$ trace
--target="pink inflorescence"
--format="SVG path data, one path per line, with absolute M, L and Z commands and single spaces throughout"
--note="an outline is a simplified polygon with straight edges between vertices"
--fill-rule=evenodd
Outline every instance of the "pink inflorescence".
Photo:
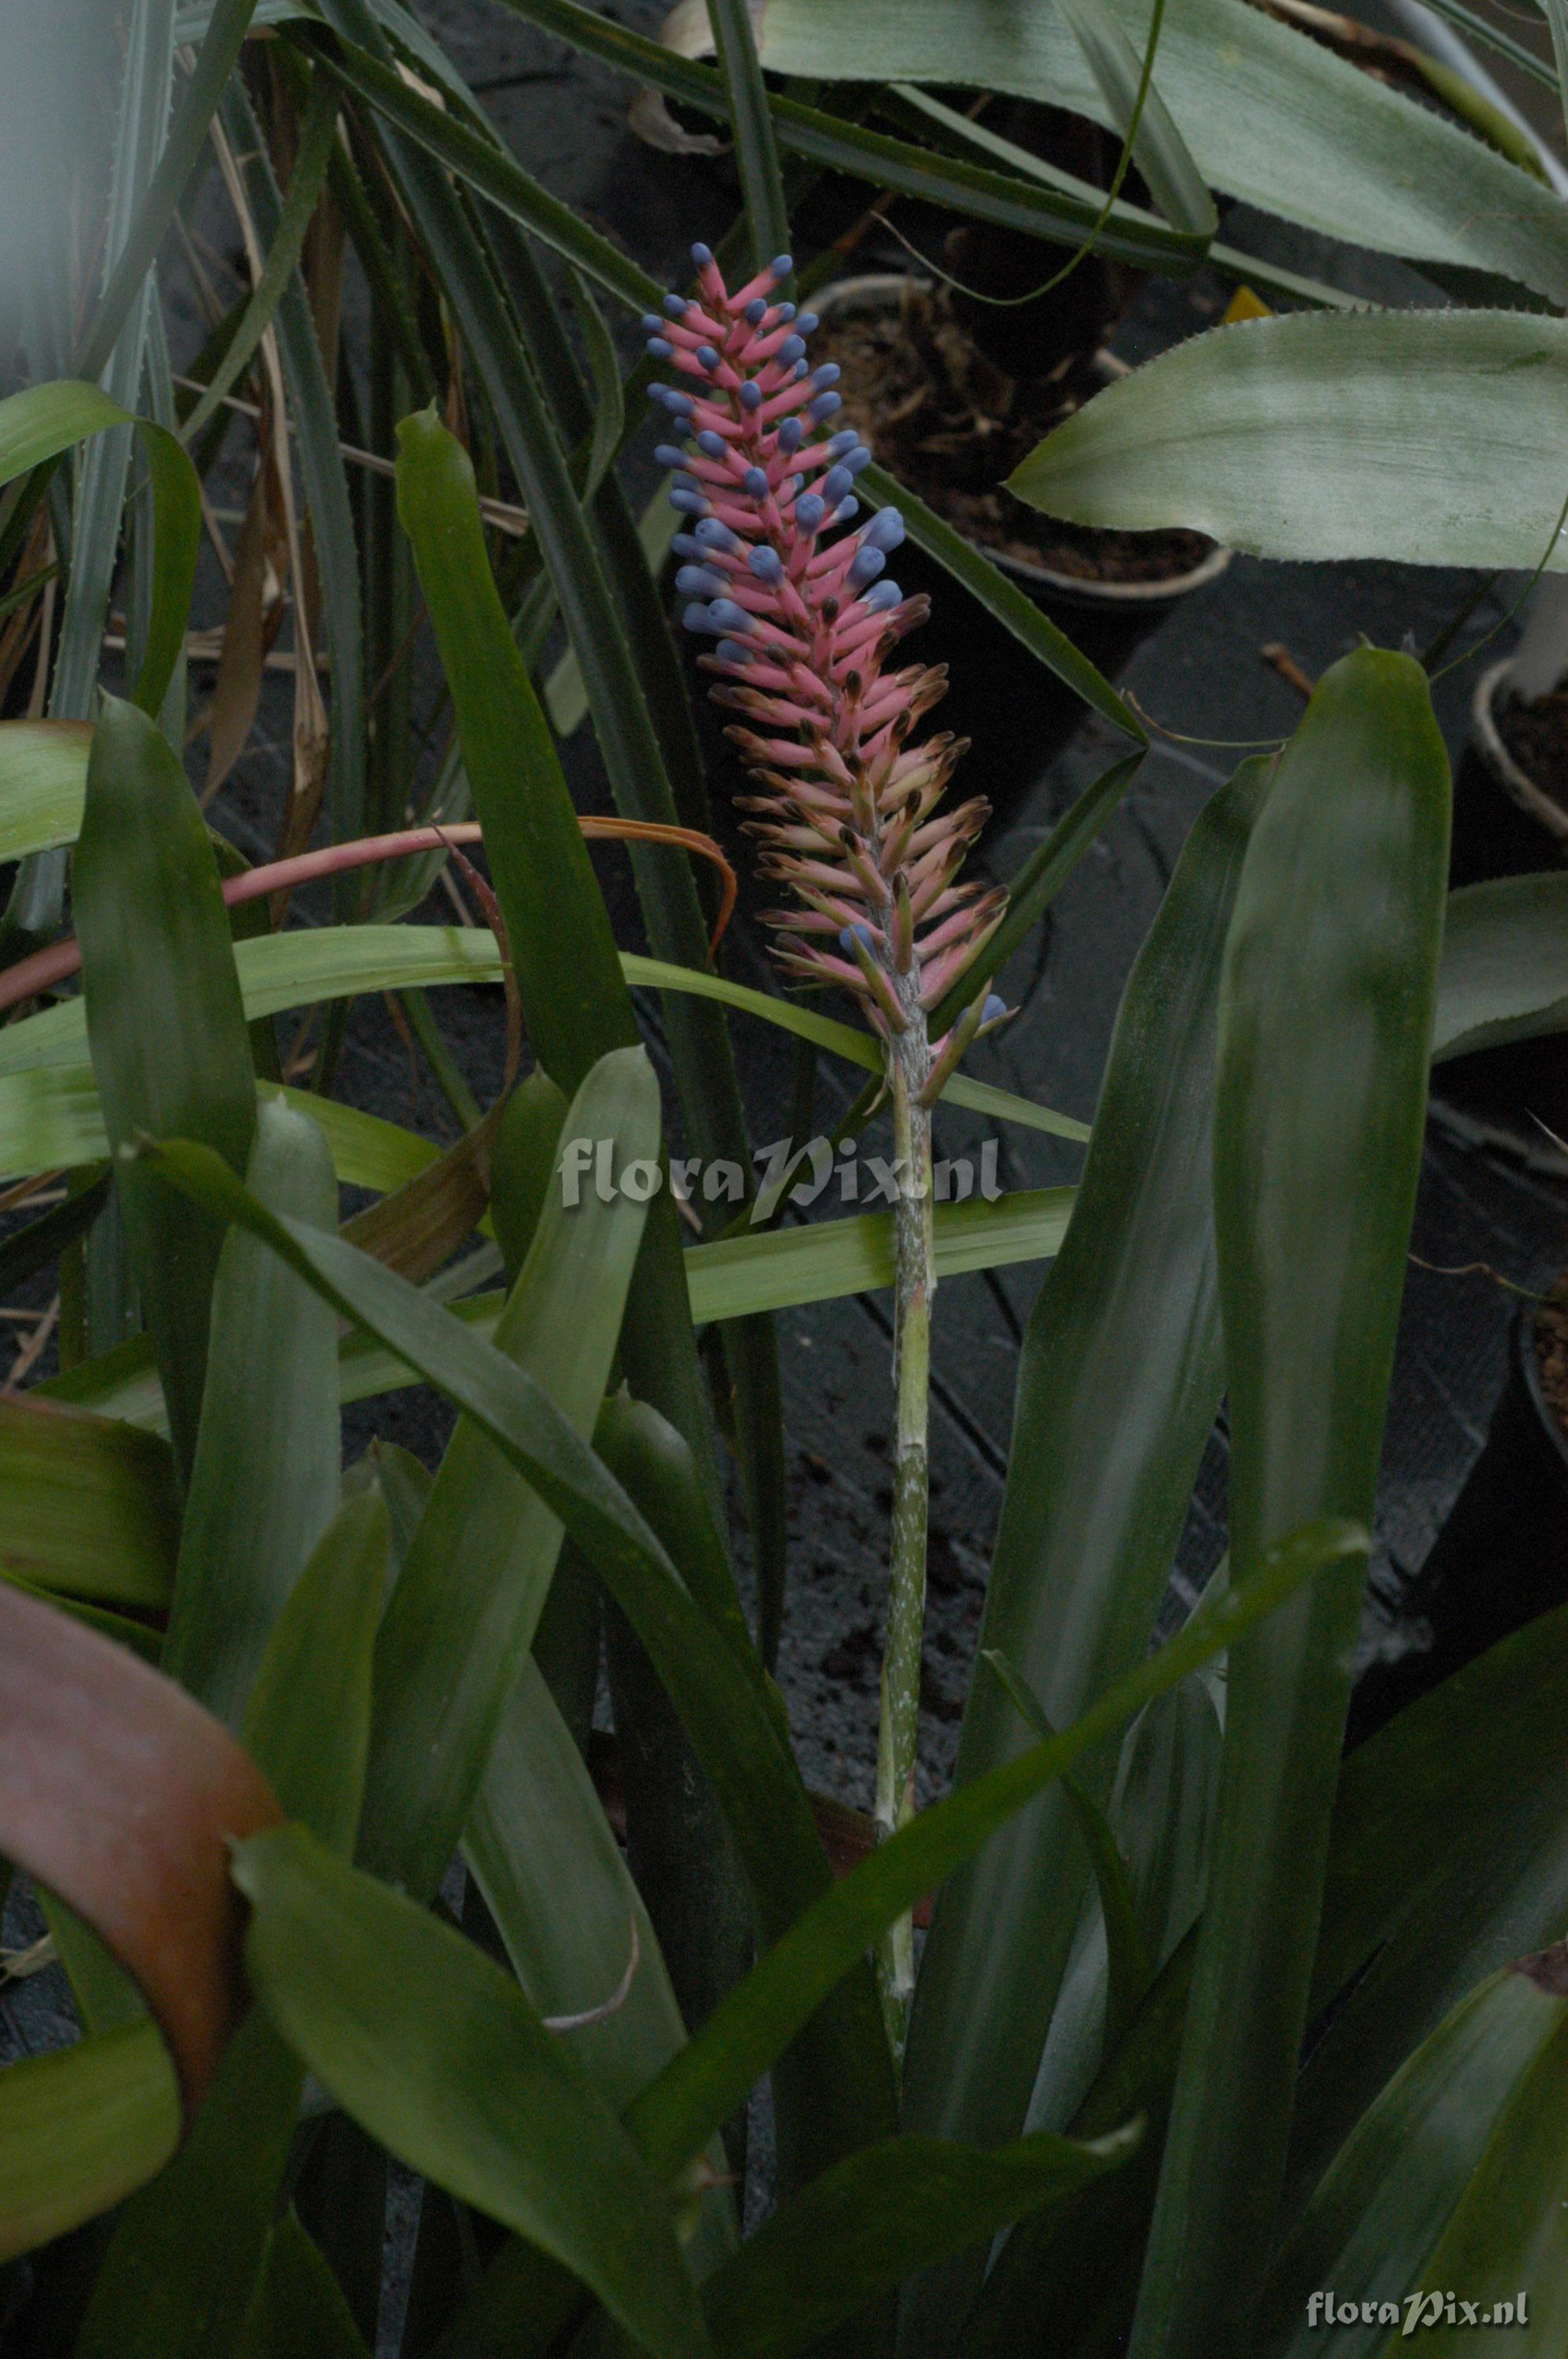
M 650 388 L 692 448 L 660 447 L 658 457 L 676 472 L 670 499 L 691 521 L 676 540 L 687 627 L 718 641 L 702 663 L 720 677 L 713 696 L 744 719 L 729 729 L 760 791 L 741 799 L 764 849 L 759 869 L 790 888 L 798 907 L 766 913 L 783 940 L 773 954 L 796 982 L 849 989 L 881 1031 L 900 1033 L 936 1002 L 1000 918 L 1006 895 L 954 880 L 989 810 L 979 798 L 940 814 L 936 808 L 965 744 L 944 733 L 910 745 L 913 728 L 946 690 L 946 666 L 881 669 L 901 638 L 927 616 L 928 599 L 904 596 L 884 569 L 906 531 L 897 508 L 882 507 L 860 525 L 854 482 L 871 457 L 854 429 L 836 430 L 838 366 L 809 367 L 805 344 L 816 319 L 772 298 L 793 266 L 786 255 L 730 294 L 708 248 L 695 245 L 697 298 L 668 296 L 664 317 L 646 316 L 650 353 L 679 373 L 680 384 Z M 1000 999 L 984 1007 L 988 1022 L 1005 1013 Z

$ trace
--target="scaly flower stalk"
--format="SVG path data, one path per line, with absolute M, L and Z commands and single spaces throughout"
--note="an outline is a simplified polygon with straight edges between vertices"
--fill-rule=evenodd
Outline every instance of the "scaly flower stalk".
M 700 660 L 717 678 L 713 697 L 741 718 L 726 731 L 747 762 L 754 792 L 740 799 L 761 847 L 758 871 L 788 890 L 794 905 L 764 913 L 778 940 L 773 953 L 793 984 L 849 991 L 884 1045 L 896 1154 L 894 1375 L 897 1398 L 889 1608 L 882 1681 L 875 1821 L 885 1838 L 913 1813 L 925 1580 L 929 1335 L 934 1269 L 930 1108 L 959 1054 L 1006 1010 L 997 998 L 968 1011 L 942 1043 L 928 1039 L 927 1014 L 1000 919 L 1006 895 L 955 880 L 989 808 L 978 797 L 945 812 L 937 809 L 964 744 L 944 733 L 912 745 L 914 728 L 946 692 L 945 666 L 882 669 L 899 641 L 928 614 L 925 596 L 905 598 L 885 565 L 904 537 L 903 517 L 888 506 L 850 530 L 860 510 L 852 486 L 871 455 L 853 429 L 835 429 L 837 366 L 809 367 L 805 343 L 816 321 L 772 298 L 792 267 L 786 255 L 730 294 L 707 246 L 695 246 L 697 298 L 672 295 L 645 322 L 651 353 L 681 379 L 650 388 L 690 448 L 661 447 L 657 455 L 676 473 L 671 500 L 692 522 L 676 540 L 687 627 L 718 642 Z M 878 1973 L 892 2045 L 902 2055 L 913 1981 L 913 1932 L 907 1919 L 883 1942 Z

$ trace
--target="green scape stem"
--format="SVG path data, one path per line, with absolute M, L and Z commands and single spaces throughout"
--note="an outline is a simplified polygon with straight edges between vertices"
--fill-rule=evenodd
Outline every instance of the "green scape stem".
M 914 1815 L 925 1595 L 928 1511 L 928 1436 L 931 1305 L 935 1285 L 933 1228 L 931 1116 L 921 1098 L 932 1068 L 928 1032 L 916 973 L 891 978 L 903 1006 L 908 1027 L 890 1043 L 889 1060 L 899 1199 L 894 1212 L 895 1277 L 893 1367 L 896 1406 L 887 1623 L 881 1679 L 875 1819 L 879 1843 L 896 1833 Z M 877 1949 L 878 1984 L 889 2041 L 895 2061 L 902 2061 L 914 1986 L 913 1918 L 905 1913 L 888 1929 Z

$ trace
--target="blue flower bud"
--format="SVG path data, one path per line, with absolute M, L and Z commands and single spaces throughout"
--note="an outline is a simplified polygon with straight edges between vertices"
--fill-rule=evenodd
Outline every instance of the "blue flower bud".
M 684 470 L 687 464 L 687 454 L 676 447 L 664 442 L 655 447 L 654 457 L 661 466 L 674 470 Z
M 660 333 L 665 324 L 662 316 L 654 313 L 644 313 L 641 318 L 640 325 L 645 336 Z
M 726 444 L 722 436 L 713 429 L 705 429 L 697 436 L 697 448 L 705 455 L 713 460 L 721 460 L 726 454 Z
M 816 532 L 827 512 L 825 503 L 816 494 L 807 494 L 796 501 L 795 511 L 795 522 L 802 532 L 809 535 Z
M 694 489 L 676 486 L 670 490 L 668 496 L 670 506 L 679 511 L 699 518 L 708 514 L 708 503 L 703 495 Z
M 848 571 L 847 581 L 857 591 L 866 588 L 885 571 L 886 557 L 879 548 L 862 545 L 851 562 Z
M 828 391 L 819 395 L 807 406 L 808 413 L 815 420 L 820 422 L 835 414 L 842 406 L 842 397 L 835 391 Z
M 761 467 L 752 466 L 747 469 L 742 478 L 742 488 L 750 497 L 760 500 L 766 495 L 770 487 L 767 474 Z
M 739 398 L 742 408 L 750 412 L 755 412 L 762 405 L 763 396 L 762 386 L 753 381 L 746 381 L 740 388 Z
M 708 516 L 696 527 L 696 538 L 699 544 L 722 549 L 730 554 L 739 554 L 744 546 L 741 539 L 718 518 Z
M 646 349 L 651 357 L 665 361 L 672 356 L 674 348 L 666 338 L 657 334 L 648 336 Z
M 858 448 L 860 440 L 858 431 L 855 428 L 842 430 L 831 438 L 826 447 L 837 458 L 844 458 Z
M 811 312 L 801 314 L 796 322 L 798 332 L 804 336 L 809 336 L 819 325 L 819 316 Z
M 743 666 L 751 663 L 752 659 L 752 651 L 736 640 L 727 637 L 719 639 L 716 651 L 719 657 L 728 663 Z
M 981 1029 L 1007 1016 L 1010 1012 L 1005 1000 L 996 994 L 989 994 L 984 1004 L 981 1018 Z
M 714 258 L 710 248 L 700 241 L 693 244 L 690 249 L 691 258 L 695 266 L 699 269 L 705 268 L 712 263 Z
M 890 553 L 903 543 L 906 537 L 906 527 L 901 512 L 891 506 L 880 510 L 870 521 L 860 535 L 862 546 L 874 547 Z
M 709 342 L 697 347 L 696 357 L 699 364 L 706 370 L 710 372 L 717 371 L 720 364 L 720 356 L 717 350 Z
M 780 346 L 774 357 L 781 366 L 790 366 L 803 356 L 806 351 L 804 340 L 796 333 L 786 339 Z
M 680 567 L 676 578 L 676 587 L 680 593 L 688 597 L 706 599 L 723 596 L 729 585 L 725 577 L 699 564 L 690 564 Z
M 827 363 L 820 365 L 813 372 L 813 381 L 824 388 L 831 386 L 838 382 L 842 373 L 838 364 Z
M 754 628 L 752 617 L 743 608 L 729 598 L 721 596 L 711 601 L 708 612 L 713 624 L 732 634 L 748 634 Z
M 745 306 L 742 316 L 753 326 L 760 325 L 765 317 L 768 306 L 764 298 L 757 297 Z
M 822 479 L 819 487 L 823 498 L 828 505 L 837 506 L 851 490 L 854 479 L 847 468 L 841 465 L 836 465 L 827 471 Z
M 778 318 L 781 322 L 787 323 L 795 320 L 797 309 L 794 303 L 785 301 L 777 306 Z
M 869 951 L 874 950 L 874 937 L 869 923 L 858 920 L 853 926 L 842 929 L 838 936 L 838 944 L 848 957 L 854 958 L 856 940 Z
M 844 499 L 833 513 L 829 522 L 836 527 L 848 523 L 860 513 L 860 503 L 856 498 L 850 496 Z
M 799 382 L 806 380 L 809 372 L 809 362 L 803 356 L 795 363 L 790 373 L 793 381 Z
M 649 386 L 648 397 L 654 403 L 665 408 L 673 417 L 690 417 L 693 406 L 690 397 L 665 385 L 656 383 Z
M 871 612 L 885 611 L 902 603 L 903 594 L 899 585 L 891 580 L 881 579 L 865 595 L 862 603 Z
M 784 418 L 779 428 L 777 437 L 778 449 L 787 456 L 794 454 L 801 446 L 805 439 L 805 426 L 797 415 Z
M 706 605 L 696 603 L 687 605 L 682 616 L 683 626 L 687 630 L 696 633 L 710 632 L 717 627 L 713 623 Z
M 671 546 L 675 554 L 684 559 L 700 560 L 707 553 L 702 542 L 693 535 L 677 532 L 673 538 Z
M 770 266 L 773 277 L 777 281 L 784 280 L 791 275 L 794 267 L 792 255 L 785 253 L 773 257 Z
M 663 299 L 663 310 L 665 316 L 672 321 L 683 320 L 691 307 L 687 299 L 674 292 L 665 295 Z
M 844 462 L 852 476 L 857 475 L 871 462 L 872 453 L 868 446 L 860 445 L 849 454 Z
M 749 569 L 753 576 L 770 585 L 778 582 L 784 576 L 784 565 L 778 554 L 772 547 L 761 546 L 752 549 L 747 561 Z

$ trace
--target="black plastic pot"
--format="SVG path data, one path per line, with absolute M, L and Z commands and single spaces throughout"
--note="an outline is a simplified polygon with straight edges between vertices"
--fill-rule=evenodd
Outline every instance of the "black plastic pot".
M 1510 756 L 1497 725 L 1494 707 L 1512 667 L 1507 658 L 1482 673 L 1473 695 L 1470 743 L 1455 780 L 1451 881 L 1456 886 L 1503 876 L 1538 872 L 1568 861 L 1568 814 L 1533 782 Z
M 1355 1743 L 1513 1631 L 1568 1600 L 1568 1442 L 1542 1391 L 1537 1357 L 1534 1306 L 1523 1304 L 1510 1326 L 1508 1375 L 1485 1446 L 1422 1570 L 1411 1603 L 1433 1627 L 1431 1650 L 1369 1669 L 1357 1687 L 1352 1707 L 1349 1742 Z
M 1497 878 L 1547 871 L 1568 860 L 1568 814 L 1537 788 L 1509 755 L 1497 726 L 1493 708 L 1510 668 L 1507 660 L 1488 669 L 1477 683 L 1473 701 L 1471 741 L 1455 777 L 1451 882 L 1455 887 Z M 1542 1144 L 1539 1124 L 1560 1136 L 1568 1136 L 1568 1039 L 1549 1036 L 1476 1052 L 1436 1067 L 1433 1082 L 1434 1094 L 1474 1118 L 1516 1134 L 1536 1148 Z
M 1217 543 L 1198 564 L 1181 575 L 1155 581 L 1121 582 L 1084 577 L 1042 564 L 1022 560 L 978 542 L 974 545 L 1048 611 L 1073 617 L 1087 614 L 1138 627 L 1138 636 L 1188 595 L 1217 579 L 1229 565 L 1232 551 Z M 816 299 L 816 308 L 824 324 L 849 315 L 875 316 L 896 310 L 910 279 L 925 286 L 916 274 L 878 273 L 848 277 L 829 284 Z M 1100 353 L 1097 363 L 1107 385 L 1130 373 L 1110 353 Z
M 907 543 L 899 552 L 896 572 L 906 592 L 926 591 L 933 602 L 933 624 L 911 647 L 911 656 L 949 663 L 950 687 L 938 724 L 971 740 L 974 751 L 965 775 L 1000 808 L 1034 782 L 1083 716 L 1082 701 L 1054 679 L 1006 629 L 960 591 L 942 569 Z M 1114 679 L 1141 643 L 1181 601 L 1220 578 L 1233 552 L 1217 544 L 1188 573 L 1161 581 L 1095 581 L 1022 560 L 978 542 L 973 544 L 1053 619 L 1103 674 Z M 876 315 L 897 308 L 911 274 L 886 272 L 848 277 L 827 286 L 813 300 L 824 323 L 850 313 Z M 1110 354 L 1100 358 L 1108 383 L 1126 371 Z

